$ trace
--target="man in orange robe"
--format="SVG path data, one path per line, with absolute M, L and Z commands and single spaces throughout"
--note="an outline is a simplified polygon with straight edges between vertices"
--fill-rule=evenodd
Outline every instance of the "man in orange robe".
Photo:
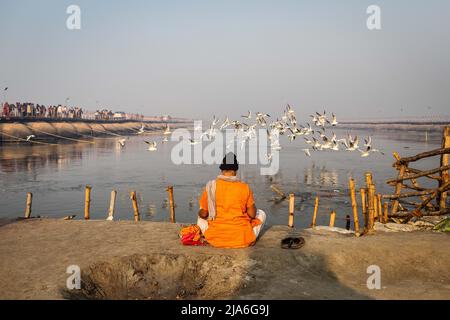
M 237 171 L 239 167 L 236 157 L 233 153 L 228 153 L 220 166 L 221 174 L 215 180 L 209 181 L 202 195 L 200 202 L 199 218 L 197 223 L 209 244 L 215 247 L 230 248 L 241 248 L 250 246 L 254 244 L 266 220 L 266 216 L 264 212 L 256 209 L 252 191 L 246 183 L 240 181 L 236 176 Z

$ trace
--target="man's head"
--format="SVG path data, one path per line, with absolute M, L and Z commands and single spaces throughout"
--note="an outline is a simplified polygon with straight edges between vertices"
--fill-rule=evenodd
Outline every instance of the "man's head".
M 229 151 L 223 159 L 222 163 L 219 168 L 222 172 L 222 174 L 227 175 L 236 175 L 236 171 L 239 169 L 239 165 L 235 154 Z

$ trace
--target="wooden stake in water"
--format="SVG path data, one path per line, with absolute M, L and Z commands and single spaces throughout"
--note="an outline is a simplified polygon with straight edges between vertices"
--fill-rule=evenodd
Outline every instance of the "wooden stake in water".
M 32 205 L 32 197 L 33 197 L 32 193 L 28 192 L 27 194 L 26 207 L 25 214 L 25 218 L 27 218 L 27 219 L 31 217 Z
M 329 227 L 332 228 L 333 228 L 335 224 L 336 212 L 333 210 L 330 215 L 330 222 Z
M 170 219 L 172 223 L 175 223 L 175 205 L 174 201 L 173 186 L 169 186 L 167 189 L 169 196 L 170 215 Z
M 293 193 L 292 192 L 289 196 L 289 217 L 288 226 L 291 228 L 295 227 L 294 226 L 294 209 L 295 197 Z
M 390 203 L 386 202 L 384 204 L 384 219 L 383 223 L 385 224 L 388 223 L 388 218 L 389 204 Z
M 112 190 L 111 193 L 110 204 L 108 212 L 108 216 L 107 220 L 108 220 L 112 221 L 114 218 L 115 204 L 117 192 L 116 190 Z
M 349 185 L 351 201 L 353 214 L 354 222 L 354 230 L 356 235 L 358 236 L 359 234 L 359 224 L 357 206 L 355 188 L 355 184 L 354 179 L 351 178 L 349 181 Z
M 367 229 L 368 227 L 368 213 L 367 206 L 366 189 L 361 187 L 360 192 L 361 197 L 362 213 L 364 221 L 364 228 Z
M 377 193 L 377 197 L 378 219 L 381 224 L 383 221 L 383 213 L 382 200 L 382 196 L 380 193 L 378 195 Z
M 369 218 L 368 225 L 368 230 L 372 230 L 374 226 L 374 213 L 376 204 L 375 203 L 375 189 L 373 184 L 371 184 L 370 186 L 369 184 L 368 195 L 368 214 Z
M 316 224 L 317 215 L 318 211 L 319 201 L 319 197 L 317 196 L 316 195 L 315 202 L 313 216 L 311 227 L 311 228 L 315 228 Z
M 140 220 L 140 216 L 138 206 L 136 194 L 135 190 L 130 193 L 130 199 L 131 197 L 134 213 L 134 218 L 135 222 L 138 222 Z
M 91 197 L 90 199 L 91 191 L 92 187 L 88 185 L 87 185 L 85 189 L 85 210 L 84 212 L 85 220 L 89 220 L 90 218 L 90 209 Z

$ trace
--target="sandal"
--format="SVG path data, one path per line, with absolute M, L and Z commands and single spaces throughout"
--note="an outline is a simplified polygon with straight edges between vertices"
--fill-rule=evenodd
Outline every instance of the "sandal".
M 282 240 L 281 241 L 281 248 L 286 249 L 298 249 L 304 246 L 305 242 L 304 238 L 302 237 L 288 237 Z

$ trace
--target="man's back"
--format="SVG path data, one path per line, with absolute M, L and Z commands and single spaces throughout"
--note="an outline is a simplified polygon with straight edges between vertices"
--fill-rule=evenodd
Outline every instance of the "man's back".
M 216 179 L 216 216 L 214 220 L 209 221 L 209 226 L 205 233 L 205 237 L 210 244 L 217 247 L 222 247 L 235 248 L 246 247 L 252 244 L 256 239 L 255 235 L 252 229 L 252 220 L 247 214 L 247 208 L 254 205 L 253 193 L 247 184 L 239 181 L 234 182 Z M 208 211 L 208 200 L 206 191 L 204 191 L 200 202 L 200 207 L 204 210 Z

